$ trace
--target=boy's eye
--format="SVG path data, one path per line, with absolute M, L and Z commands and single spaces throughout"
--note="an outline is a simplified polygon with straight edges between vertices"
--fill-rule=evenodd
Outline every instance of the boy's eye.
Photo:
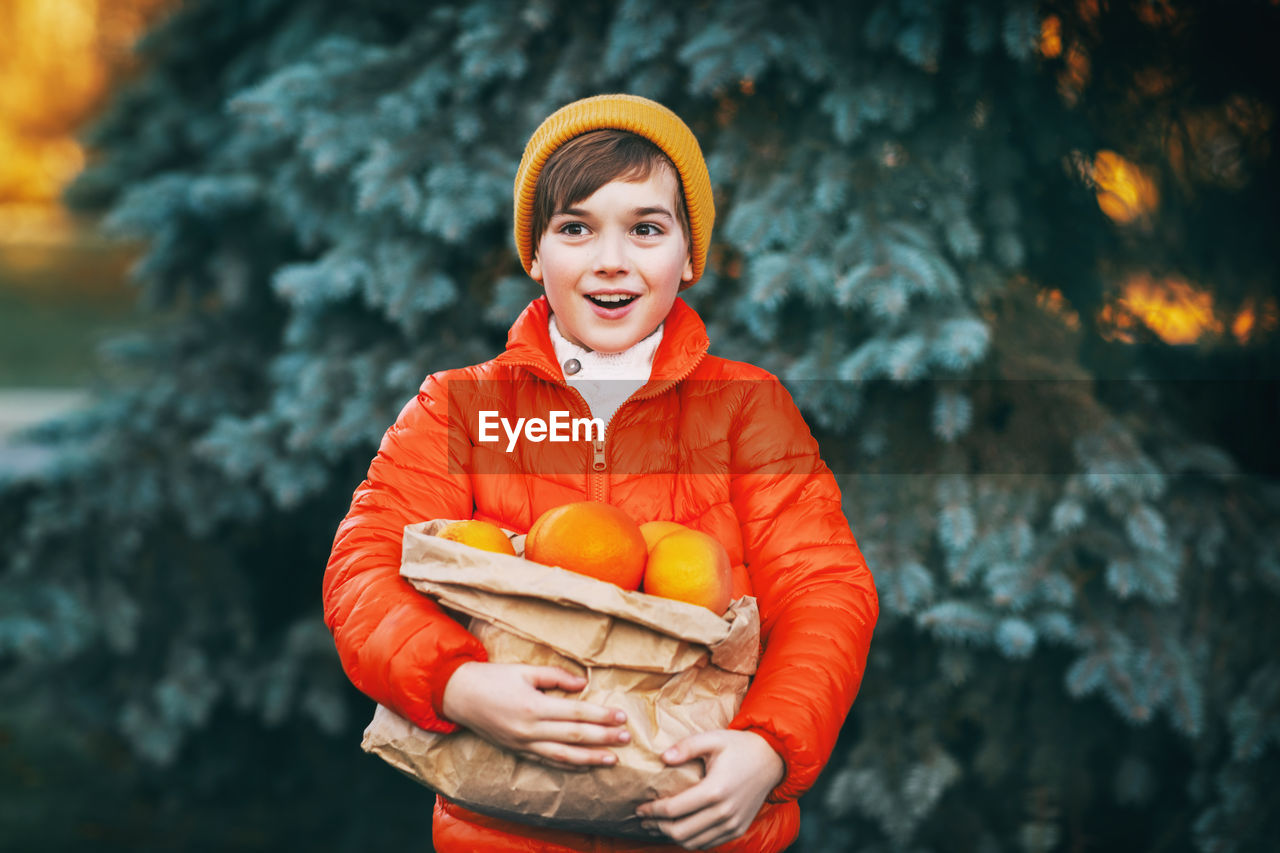
M 569 222 L 561 226 L 559 232 L 571 236 L 581 236 L 587 233 L 586 227 L 583 223 L 577 222 Z
M 634 229 L 638 236 L 660 236 L 663 232 L 657 225 L 650 223 L 639 223 Z

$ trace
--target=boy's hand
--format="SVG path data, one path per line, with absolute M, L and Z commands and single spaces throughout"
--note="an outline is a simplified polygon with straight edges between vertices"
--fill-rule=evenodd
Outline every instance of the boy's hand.
M 553 687 L 572 692 L 585 688 L 587 680 L 557 667 L 479 662 L 468 662 L 457 668 L 447 683 L 441 704 L 445 718 L 464 726 L 495 744 L 562 769 L 581 770 L 591 766 L 611 765 L 617 762 L 612 752 L 599 746 L 628 744 L 630 737 L 624 725 L 626 717 L 623 711 L 573 699 L 547 696 L 542 690 Z
M 646 827 L 660 830 L 685 849 L 706 849 L 738 838 L 746 832 L 770 791 L 782 781 L 785 769 L 783 760 L 762 737 L 750 731 L 716 730 L 692 735 L 680 741 L 662 755 L 668 765 L 683 763 L 701 757 L 705 761 L 706 773 L 703 779 L 681 793 L 641 805 L 636 814 L 645 819 Z

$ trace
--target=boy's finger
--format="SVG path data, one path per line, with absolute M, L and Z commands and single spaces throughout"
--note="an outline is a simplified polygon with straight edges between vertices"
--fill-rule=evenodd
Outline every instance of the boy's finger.
M 637 815 L 641 817 L 653 817 L 677 820 L 695 814 L 720 800 L 722 796 L 719 790 L 708 784 L 705 776 L 704 779 L 676 795 L 642 804 L 637 810 Z
M 616 756 L 608 750 L 579 747 L 553 741 L 534 741 L 527 746 L 528 751 L 541 760 L 575 770 L 596 766 L 608 766 L 616 764 Z
M 723 745 L 722 739 L 718 737 L 720 731 L 707 731 L 693 734 L 682 739 L 663 753 L 662 758 L 667 764 L 679 764 L 687 762 L 695 758 L 709 756 Z
M 531 667 L 530 677 L 532 685 L 538 689 L 557 688 L 572 692 L 580 691 L 586 685 L 586 679 L 580 676 L 574 675 L 559 667 L 547 666 Z
M 534 736 L 539 740 L 552 741 L 564 744 L 579 745 L 622 745 L 630 742 L 630 734 L 625 728 L 557 721 L 544 721 L 535 727 Z
M 724 834 L 721 824 L 723 820 L 710 809 L 700 811 L 680 819 L 656 820 L 649 818 L 655 824 L 670 838 L 688 849 L 700 849 L 705 846 L 705 842 Z
M 618 726 L 626 722 L 626 714 L 619 709 L 606 707 L 578 700 L 553 697 L 546 697 L 541 716 L 545 719 L 591 723 L 607 726 Z
M 582 772 L 590 768 L 590 766 L 579 765 L 575 765 L 549 759 L 535 753 L 530 752 L 522 753 L 524 758 L 549 767 L 566 771 L 577 772 Z
M 586 770 L 591 769 L 592 765 L 572 764 L 548 758 L 535 752 L 523 752 L 522 756 L 527 759 L 546 766 L 566 771 L 577 772 L 582 772 Z

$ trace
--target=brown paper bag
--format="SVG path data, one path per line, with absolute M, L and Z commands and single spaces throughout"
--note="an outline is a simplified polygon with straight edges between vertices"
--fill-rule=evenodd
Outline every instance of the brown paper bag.
M 482 551 L 431 535 L 449 521 L 437 520 L 408 526 L 405 532 L 401 574 L 416 588 L 469 620 L 469 628 L 484 645 L 492 661 L 558 666 L 587 678 L 588 686 L 578 694 L 547 691 L 625 710 L 631 742 L 613 749 L 618 764 L 578 772 L 559 769 L 515 755 L 465 730 L 446 735 L 427 732 L 380 705 L 365 732 L 362 747 L 463 807 L 492 816 L 575 831 L 648 838 L 633 813 L 638 804 L 685 790 L 704 775 L 699 761 L 668 768 L 659 755 L 688 734 L 725 727 L 736 714 L 756 666 L 759 647 L 759 619 L 754 597 L 740 598 L 722 618 L 704 608 L 624 590 L 589 577 L 505 555 Z M 523 552 L 523 536 L 512 536 L 518 554 Z

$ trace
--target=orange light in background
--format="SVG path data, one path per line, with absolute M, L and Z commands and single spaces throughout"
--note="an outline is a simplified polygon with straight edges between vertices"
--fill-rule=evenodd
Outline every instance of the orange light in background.
M 1049 15 L 1042 20 L 1040 33 L 1037 47 L 1041 55 L 1047 59 L 1063 58 L 1062 64 L 1057 73 L 1059 93 L 1068 104 L 1075 105 L 1090 79 L 1091 69 L 1089 57 L 1079 42 L 1073 40 L 1069 46 L 1064 48 L 1061 18 L 1056 15 Z M 1082 8 L 1080 15 L 1086 15 L 1090 13 Z
M 1047 58 L 1055 58 L 1062 54 L 1061 19 L 1055 15 L 1049 15 L 1042 22 L 1038 48 L 1041 54 Z
M 80 0 L 54 3 L 20 2 L 0 6 L 0 201 L 49 201 L 84 162 L 78 145 L 64 135 L 69 123 L 95 99 L 102 87 L 102 71 L 94 64 L 76 60 L 91 53 L 95 27 L 93 3 Z
M 1050 314 L 1056 317 L 1073 331 L 1080 328 L 1079 315 L 1066 299 L 1061 291 L 1055 288 L 1045 288 L 1037 292 L 1036 301 L 1037 305 Z
M 40 242 L 64 240 L 70 227 L 57 202 L 64 187 L 84 165 L 85 155 L 73 134 L 101 103 L 114 71 L 129 63 L 131 46 L 154 13 L 174 0 L 3 0 L 0 4 L 0 241 L 33 240 Z
M 1098 313 L 1098 327 L 1100 335 L 1104 340 L 1130 344 L 1135 342 L 1134 330 L 1138 324 L 1138 319 L 1115 303 L 1108 303 L 1103 306 Z
M 1091 177 L 1095 187 L 1099 206 L 1108 217 L 1121 224 L 1129 224 L 1152 213 L 1159 203 L 1159 194 L 1155 183 L 1143 169 L 1112 151 L 1104 150 L 1097 153 L 1092 164 Z
M 1232 334 L 1240 344 L 1246 344 L 1262 334 L 1275 331 L 1280 325 L 1280 307 L 1275 298 L 1266 299 L 1260 303 L 1250 296 L 1245 302 L 1243 306 L 1232 322 L 1231 329 Z
M 1257 325 L 1257 316 L 1250 305 L 1240 312 L 1232 323 L 1232 333 L 1235 338 L 1242 343 L 1247 342 L 1252 335 Z
M 1139 19 L 1148 26 L 1156 28 L 1169 26 L 1177 20 L 1177 13 L 1170 0 L 1145 0 L 1145 2 L 1136 5 L 1135 11 Z
M 1099 326 L 1104 339 L 1131 343 L 1135 340 L 1134 332 L 1139 324 L 1146 326 L 1166 343 L 1176 345 L 1192 344 L 1209 335 L 1222 335 L 1222 325 L 1215 315 L 1211 294 L 1198 289 L 1179 277 L 1155 278 L 1144 272 L 1132 275 L 1125 282 L 1118 297 L 1111 303 L 1103 307 L 1099 315 Z
M 1064 64 L 1058 76 L 1058 92 L 1068 104 L 1075 105 L 1089 82 L 1091 75 L 1091 63 L 1088 55 L 1079 43 L 1072 43 L 1066 52 Z

